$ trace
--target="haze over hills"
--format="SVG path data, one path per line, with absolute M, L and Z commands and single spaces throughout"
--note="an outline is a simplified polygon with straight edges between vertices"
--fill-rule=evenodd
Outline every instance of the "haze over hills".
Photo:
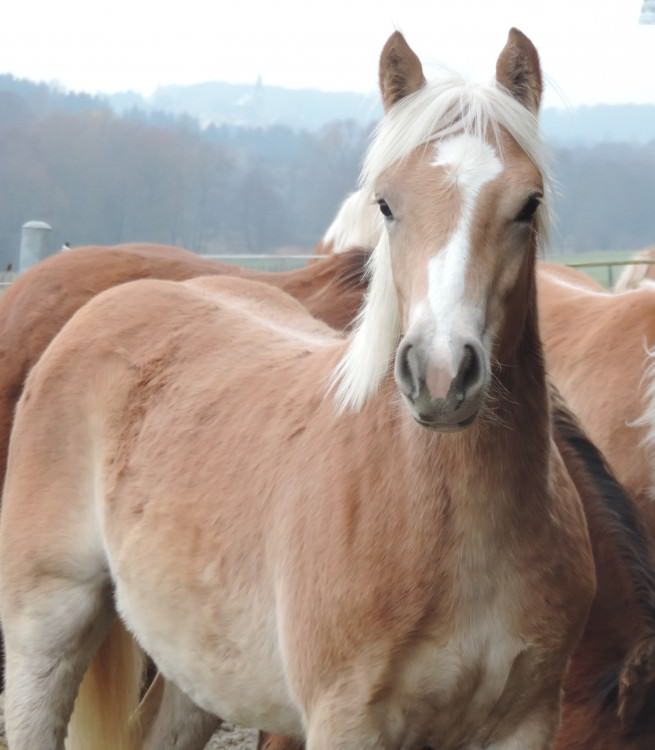
M 166 86 L 158 88 L 151 97 L 146 98 L 132 92 L 112 95 L 107 98 L 116 111 L 123 112 L 128 108 L 136 107 L 142 110 L 157 110 L 178 115 L 188 115 L 198 119 L 203 125 L 214 124 L 227 124 L 242 127 L 264 127 L 274 125 L 283 125 L 299 130 L 316 130 L 326 124 L 338 120 L 351 120 L 365 126 L 378 119 L 382 113 L 377 94 L 365 95 L 349 92 L 327 92 L 311 89 L 298 90 L 264 85 L 260 80 L 255 84 L 232 84 L 221 82 L 210 82 L 187 86 Z
M 145 241 L 177 244 L 205 253 L 253 253 L 309 250 L 319 240 L 345 196 L 356 186 L 361 161 L 377 111 L 368 98 L 356 95 L 286 90 L 263 86 L 237 87 L 225 84 L 163 89 L 148 101 L 132 93 L 110 98 L 68 93 L 59 88 L 0 75 L 0 270 L 16 264 L 21 224 L 35 218 L 49 222 L 53 250 L 66 241 L 74 245 Z M 567 255 L 592 251 L 631 251 L 655 243 L 655 107 L 626 105 L 545 112 L 545 131 L 553 151 L 553 170 L 556 181 L 554 251 Z M 197 106 L 197 117 L 187 112 Z
M 203 124 L 225 124 L 249 127 L 264 127 L 274 125 L 283 125 L 299 130 L 315 130 L 334 120 L 352 120 L 362 126 L 367 126 L 378 120 L 382 113 L 377 92 L 365 95 L 349 92 L 334 93 L 309 89 L 297 90 L 264 85 L 261 80 L 254 84 L 232 84 L 216 81 L 187 86 L 166 86 L 158 88 L 151 97 L 146 98 L 132 92 L 110 95 L 108 100 L 113 108 L 120 113 L 135 107 L 145 111 L 159 111 L 196 118 Z M 543 133 L 549 141 L 560 144 L 589 145 L 605 141 L 632 142 L 645 143 L 655 139 L 655 105 L 600 105 L 569 108 L 548 108 L 542 113 Z

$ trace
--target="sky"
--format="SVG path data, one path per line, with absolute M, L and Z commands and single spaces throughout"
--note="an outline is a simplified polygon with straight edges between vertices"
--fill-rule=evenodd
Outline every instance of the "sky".
M 388 36 L 398 28 L 421 59 L 427 74 L 441 64 L 476 80 L 489 81 L 509 28 L 514 25 L 530 36 L 540 53 L 547 85 L 545 104 L 552 107 L 600 103 L 655 103 L 655 26 L 638 25 L 642 0 L 384 0 L 165 0 L 4 0 L 0 20 L 0 73 L 61 84 L 63 88 L 98 93 L 132 89 L 146 95 L 165 84 L 187 84 L 215 80 L 246 83 L 262 78 L 265 84 L 333 91 L 375 92 L 379 52 Z

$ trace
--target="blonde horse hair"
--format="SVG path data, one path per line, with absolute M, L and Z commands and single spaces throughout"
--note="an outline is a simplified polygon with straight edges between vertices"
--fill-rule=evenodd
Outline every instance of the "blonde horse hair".
M 145 663 L 144 654 L 120 620 L 116 618 L 108 634 L 96 654 L 81 684 L 68 729 L 66 750 L 139 750 L 141 746 L 141 728 L 137 717 Z
M 643 261 L 628 264 L 624 267 L 613 288 L 614 293 L 619 293 L 636 288 L 644 282 L 652 281 L 652 264 L 644 261 L 655 262 L 655 246 L 641 250 L 630 259 L 633 261 Z
M 379 209 L 366 192 L 360 189 L 350 194 L 342 203 L 334 219 L 323 236 L 320 247 L 320 252 L 328 252 L 332 254 L 339 254 L 354 246 L 359 246 L 371 249 L 376 246 L 384 228 L 383 221 Z

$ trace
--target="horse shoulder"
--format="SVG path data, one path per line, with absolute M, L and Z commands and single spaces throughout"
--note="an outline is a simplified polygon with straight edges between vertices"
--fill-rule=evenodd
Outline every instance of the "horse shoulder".
M 207 299 L 210 304 L 218 304 L 265 330 L 274 329 L 281 333 L 286 332 L 289 337 L 315 336 L 318 345 L 323 337 L 332 342 L 338 337 L 334 330 L 324 322 L 313 317 L 303 303 L 282 289 L 265 282 L 250 278 L 205 276 L 187 281 L 185 285 Z

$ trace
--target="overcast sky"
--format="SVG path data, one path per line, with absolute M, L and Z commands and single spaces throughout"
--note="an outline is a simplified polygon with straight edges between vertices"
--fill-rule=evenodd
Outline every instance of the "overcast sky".
M 489 80 L 509 27 L 515 25 L 529 35 L 539 49 L 548 83 L 546 104 L 557 106 L 610 102 L 655 102 L 655 26 L 638 26 L 642 0 L 331 0 L 175 0 L 3 0 L 0 16 L 0 71 L 37 80 L 57 81 L 67 88 L 92 92 L 132 89 L 148 94 L 161 85 L 209 81 L 254 82 L 260 74 L 266 84 L 334 90 L 374 91 L 376 85 L 378 53 L 393 29 L 399 28 L 426 65 L 439 62 L 478 80 Z

